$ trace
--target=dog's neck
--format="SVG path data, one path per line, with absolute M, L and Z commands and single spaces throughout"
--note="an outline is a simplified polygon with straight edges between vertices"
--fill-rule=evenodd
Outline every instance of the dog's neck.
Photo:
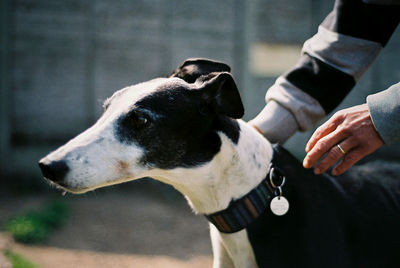
M 245 122 L 239 120 L 240 132 L 239 140 L 236 144 L 221 131 L 220 136 L 222 143 L 220 151 L 210 162 L 199 167 L 193 168 L 177 168 L 172 170 L 162 171 L 162 174 L 153 174 L 154 177 L 173 186 L 185 196 L 196 213 L 206 214 L 210 214 L 227 208 L 231 200 L 237 199 L 245 195 L 258 185 L 266 176 L 272 156 L 272 146 L 268 141 Z

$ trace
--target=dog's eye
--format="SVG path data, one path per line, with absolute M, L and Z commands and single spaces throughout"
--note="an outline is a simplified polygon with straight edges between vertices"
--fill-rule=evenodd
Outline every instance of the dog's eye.
M 148 120 L 147 118 L 143 116 L 139 116 L 136 120 L 136 125 L 139 126 L 143 126 L 147 124 Z
M 128 116 L 127 121 L 128 121 L 130 126 L 136 128 L 142 128 L 146 126 L 149 122 L 147 116 L 141 113 L 132 113 Z

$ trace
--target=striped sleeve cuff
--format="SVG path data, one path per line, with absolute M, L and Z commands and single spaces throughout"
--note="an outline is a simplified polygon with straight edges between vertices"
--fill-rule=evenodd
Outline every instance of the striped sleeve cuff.
M 304 43 L 303 52 L 318 59 L 324 63 L 355 78 L 357 82 L 376 58 L 382 49 L 382 47 L 380 43 L 353 37 L 334 32 L 320 26 L 318 30 L 318 33 Z
M 294 117 L 297 123 L 299 130 L 304 131 L 311 129 L 315 124 L 325 116 L 324 110 L 318 102 L 318 101 L 313 98 L 290 82 L 285 77 L 281 76 L 276 81 L 274 85 L 267 91 L 266 98 L 267 103 L 273 100 L 277 102 L 291 113 Z
M 318 101 L 326 113 L 330 112 L 341 102 L 372 63 L 390 38 L 400 19 L 398 15 L 400 11 L 399 6 L 391 6 L 371 5 L 356 1 L 336 0 L 334 9 L 326 18 L 319 28 L 317 34 L 304 43 L 302 56 L 297 65 L 284 75 L 285 79 L 293 85 Z
M 371 116 L 373 122 L 376 129 L 385 143 L 388 144 L 392 144 L 400 140 L 400 83 L 397 83 L 386 90 L 369 96 L 367 98 L 367 102 Z
M 296 66 L 283 76 L 284 78 L 296 88 L 301 90 L 308 95 L 317 100 L 324 110 L 327 115 L 330 112 L 341 102 L 354 86 L 356 82 L 353 77 L 325 63 L 317 58 L 313 57 L 306 53 L 302 55 L 302 56 Z

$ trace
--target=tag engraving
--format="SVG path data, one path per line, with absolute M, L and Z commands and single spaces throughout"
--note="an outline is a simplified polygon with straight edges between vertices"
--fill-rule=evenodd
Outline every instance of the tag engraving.
M 284 215 L 288 212 L 289 208 L 289 203 L 287 199 L 285 197 L 281 196 L 277 196 L 273 198 L 270 204 L 270 208 L 273 213 L 278 216 L 280 216 Z

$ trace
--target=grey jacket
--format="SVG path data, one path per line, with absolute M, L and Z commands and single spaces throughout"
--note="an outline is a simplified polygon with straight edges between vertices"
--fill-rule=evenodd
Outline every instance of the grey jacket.
M 320 25 L 316 34 L 304 43 L 300 60 L 292 69 L 278 78 L 273 86 L 267 91 L 266 98 L 267 105 L 259 115 L 250 122 L 260 129 L 267 138 L 273 142 L 283 143 L 298 130 L 303 131 L 311 129 L 320 120 L 341 102 L 384 48 L 400 21 L 400 0 L 337 0 L 333 10 Z M 390 144 L 400 140 L 400 82 L 387 89 L 367 97 L 367 102 L 373 122 L 378 132 L 386 144 Z M 378 1 L 381 5 L 376 5 Z

